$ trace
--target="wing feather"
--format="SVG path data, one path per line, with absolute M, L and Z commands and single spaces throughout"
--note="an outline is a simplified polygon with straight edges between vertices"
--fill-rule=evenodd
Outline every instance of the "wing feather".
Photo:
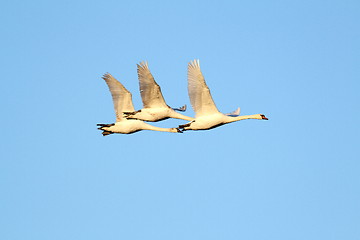
M 219 113 L 219 112 L 213 100 L 209 89 L 201 72 L 200 67 L 199 60 L 194 60 L 188 63 L 188 91 L 190 99 L 191 104 L 196 114 L 196 117 L 207 115 L 215 113 Z
M 112 96 L 114 107 L 114 108 L 116 115 L 116 121 L 120 121 L 122 118 L 123 112 L 135 112 L 132 100 L 132 94 L 117 80 L 110 74 L 106 72 L 102 78 L 105 80 L 108 86 Z
M 233 117 L 236 117 L 240 115 L 240 107 L 237 108 L 237 109 L 232 112 L 225 114 L 225 115 Z
M 138 64 L 137 65 L 137 70 L 141 95 L 144 108 L 166 107 L 167 107 L 167 105 L 162 95 L 160 86 L 157 84 L 148 67 L 148 66 L 147 62 L 142 62 Z

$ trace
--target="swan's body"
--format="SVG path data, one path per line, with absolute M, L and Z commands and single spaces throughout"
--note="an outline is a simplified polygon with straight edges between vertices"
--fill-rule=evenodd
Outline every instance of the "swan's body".
M 132 100 L 132 94 L 118 81 L 110 74 L 106 74 L 102 77 L 106 82 L 112 95 L 114 107 L 116 115 L 116 122 L 111 124 L 98 124 L 99 128 L 98 129 L 103 131 L 103 136 L 105 136 L 114 133 L 129 134 L 137 132 L 143 130 L 149 130 L 167 132 L 181 132 L 175 128 L 162 128 L 153 126 L 142 121 L 141 120 L 127 119 L 123 117 L 123 112 L 129 112 L 134 111 Z
M 104 136 L 113 133 L 129 134 L 137 132 L 143 130 L 149 130 L 167 132 L 181 132 L 175 128 L 162 128 L 153 126 L 144 122 L 140 120 L 130 119 L 121 119 L 121 120 L 113 124 L 98 124 L 98 126 L 102 126 L 98 129 L 105 131 L 103 133 Z
M 190 121 L 194 119 L 178 113 L 171 108 L 167 106 L 168 107 L 156 107 L 144 108 L 140 110 L 135 112 L 135 114 L 125 114 L 126 118 L 131 119 L 137 119 L 150 122 L 155 122 L 163 120 L 170 118 L 174 118 L 187 120 Z
M 169 107 L 166 103 L 162 94 L 160 86 L 156 82 L 151 73 L 146 62 L 142 62 L 137 65 L 137 69 L 141 95 L 143 104 L 143 109 L 136 111 L 131 111 L 125 112 L 124 116 L 128 119 L 137 119 L 145 121 L 154 122 L 164 120 L 170 118 L 174 118 L 192 121 L 193 118 L 186 116 L 175 111 L 186 111 L 186 105 L 178 109 Z
M 178 126 L 182 130 L 205 130 L 210 129 L 229 123 L 246 119 L 261 119 L 268 120 L 264 115 L 260 114 L 242 116 L 238 116 L 240 112 L 239 108 L 235 111 L 228 114 L 224 114 L 219 112 L 213 100 L 209 89 L 201 72 L 200 68 L 199 61 L 194 60 L 188 64 L 188 91 L 191 103 L 192 106 L 196 114 L 196 118 L 192 121 L 186 124 Z

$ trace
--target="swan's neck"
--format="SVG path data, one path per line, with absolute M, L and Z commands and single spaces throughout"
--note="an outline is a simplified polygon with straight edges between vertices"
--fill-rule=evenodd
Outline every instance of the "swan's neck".
M 158 127 L 148 124 L 147 123 L 144 127 L 145 130 L 162 131 L 160 132 L 177 132 L 176 128 L 164 128 Z
M 170 115 L 171 118 L 182 119 L 182 120 L 193 121 L 194 119 L 194 118 L 186 116 L 177 112 L 173 111 L 172 111 Z
M 233 117 L 228 117 L 228 121 L 231 122 L 232 122 L 248 119 L 262 119 L 261 115 L 259 114 L 255 114 L 253 115 L 248 115 Z

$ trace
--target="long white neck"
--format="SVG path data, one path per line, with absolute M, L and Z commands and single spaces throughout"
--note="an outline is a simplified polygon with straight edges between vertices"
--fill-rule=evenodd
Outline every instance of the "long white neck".
M 186 116 L 175 111 L 172 111 L 170 115 L 171 118 L 182 119 L 182 120 L 193 121 L 194 119 L 194 118 Z
M 227 118 L 229 123 L 232 122 L 248 119 L 262 119 L 261 114 L 256 114 L 252 115 L 248 115 L 233 117 L 229 117 Z
M 143 129 L 146 130 L 160 131 L 163 132 L 176 132 L 174 133 L 178 132 L 176 128 L 164 128 L 158 127 L 145 123 L 144 124 Z

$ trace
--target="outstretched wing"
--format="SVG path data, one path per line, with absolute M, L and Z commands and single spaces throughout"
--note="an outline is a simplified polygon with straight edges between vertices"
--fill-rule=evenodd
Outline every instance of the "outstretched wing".
M 125 112 L 132 112 L 134 111 L 134 107 L 132 101 L 132 94 L 117 80 L 110 74 L 106 72 L 102 78 L 105 80 L 108 86 L 112 96 L 113 100 L 114 107 L 116 115 L 116 121 L 120 121 L 122 118 L 122 113 Z
M 209 89 L 201 72 L 200 67 L 199 60 L 194 60 L 188 63 L 188 91 L 190 99 L 191 104 L 196 114 L 196 117 L 213 114 L 214 113 L 219 113 L 219 112 L 213 100 Z
M 240 115 L 240 107 L 237 108 L 237 109 L 232 112 L 225 114 L 225 115 L 233 117 L 236 117 Z
M 167 105 L 162 95 L 160 86 L 157 84 L 150 71 L 147 62 L 142 62 L 139 64 L 137 64 L 137 70 L 141 95 L 144 108 L 159 107 L 167 107 Z

